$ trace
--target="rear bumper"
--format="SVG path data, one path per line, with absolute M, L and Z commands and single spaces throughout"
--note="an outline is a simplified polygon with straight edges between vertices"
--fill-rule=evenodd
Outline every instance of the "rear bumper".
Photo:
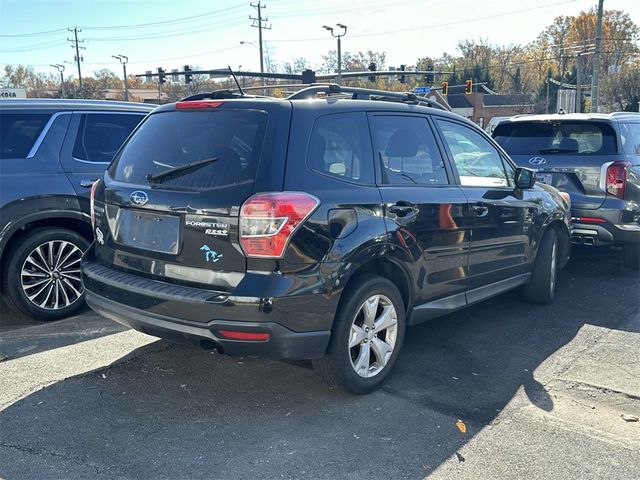
M 277 274 L 247 273 L 241 284 L 231 293 L 170 283 L 144 277 L 116 269 L 95 261 L 93 245 L 85 254 L 82 263 L 82 279 L 88 304 L 99 314 L 147 334 L 178 341 L 198 344 L 206 348 L 219 348 L 232 355 L 254 355 L 274 358 L 297 359 L 319 358 L 325 353 L 340 293 L 327 294 L 322 284 L 326 276 L 318 270 L 292 276 Z M 268 340 L 240 340 L 225 338 L 221 331 L 268 334 Z
M 572 239 L 573 244 L 596 245 L 607 245 L 625 243 L 640 243 L 640 209 L 634 202 L 619 202 L 626 204 L 619 209 L 615 208 L 600 208 L 596 210 L 586 210 L 572 209 L 572 220 L 573 224 Z
M 226 353 L 235 356 L 253 355 L 262 357 L 284 359 L 307 359 L 318 358 L 324 355 L 330 336 L 330 331 L 302 332 L 294 332 L 276 323 L 270 322 L 235 322 L 220 320 L 213 320 L 203 325 L 192 322 L 177 321 L 171 317 L 151 313 L 115 302 L 90 291 L 86 291 L 86 303 L 95 311 L 105 317 L 146 334 L 182 343 L 195 344 L 204 348 L 222 350 Z M 264 341 L 243 341 L 224 338 L 220 331 L 227 330 L 251 333 L 269 333 L 269 339 Z

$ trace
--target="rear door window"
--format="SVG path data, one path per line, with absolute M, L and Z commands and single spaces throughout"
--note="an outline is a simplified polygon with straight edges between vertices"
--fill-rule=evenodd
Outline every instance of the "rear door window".
M 640 123 L 620 123 L 622 149 L 625 154 L 640 155 Z
M 373 117 L 372 126 L 376 154 L 381 164 L 383 183 L 393 185 L 445 185 L 449 183 L 442 157 L 436 143 L 435 138 L 426 118 L 414 116 L 377 115 Z
M 307 166 L 317 172 L 330 176 L 357 183 L 370 185 L 374 183 L 374 175 L 373 164 L 370 152 L 370 138 L 365 113 L 359 112 L 328 115 L 319 118 L 314 125 L 307 152 Z
M 111 161 L 117 151 L 140 121 L 144 118 L 144 115 L 132 114 L 106 114 L 88 113 L 81 116 L 77 134 L 73 149 L 73 157 L 80 160 L 99 163 L 107 163 Z
M 161 182 L 163 186 L 192 189 L 208 189 L 222 187 L 253 180 L 261 151 L 267 117 L 265 112 L 228 110 L 210 111 L 189 110 L 185 111 L 167 111 L 150 115 L 126 144 L 110 168 L 109 173 L 115 180 L 127 183 L 144 184 L 150 183 L 148 177 L 182 166 L 211 159 L 216 159 L 200 168 L 183 171 L 178 175 L 165 177 Z
M 511 155 L 572 155 L 576 154 L 585 155 L 612 155 L 616 153 L 615 131 L 611 126 L 603 122 L 571 121 L 559 121 L 557 122 L 512 122 L 499 124 L 494 131 L 494 139 Z
M 2 113 L 0 116 L 0 158 L 26 158 L 51 117 L 51 114 L 15 113 Z

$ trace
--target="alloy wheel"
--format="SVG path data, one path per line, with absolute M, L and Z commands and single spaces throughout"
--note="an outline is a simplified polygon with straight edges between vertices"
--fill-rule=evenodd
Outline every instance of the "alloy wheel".
M 374 377 L 382 371 L 389 361 L 394 351 L 398 329 L 397 312 L 392 302 L 385 295 L 372 295 L 359 308 L 352 322 L 348 346 L 352 367 L 359 376 L 366 378 Z
M 83 291 L 80 275 L 80 263 L 83 252 L 79 247 L 69 241 L 53 240 L 44 243 L 33 249 L 24 262 L 21 269 L 21 286 L 24 293 L 31 303 L 42 309 L 51 310 L 56 310 L 68 307 L 81 298 Z

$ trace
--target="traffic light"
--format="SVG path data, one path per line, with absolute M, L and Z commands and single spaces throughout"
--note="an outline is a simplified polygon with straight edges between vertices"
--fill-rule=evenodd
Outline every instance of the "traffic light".
M 466 80 L 465 85 L 466 85 L 465 90 L 465 94 L 471 94 L 472 92 L 473 82 L 470 78 L 469 80 Z
M 375 72 L 376 70 L 376 63 L 373 62 L 369 64 L 369 69 L 371 72 Z M 376 80 L 376 76 L 374 75 L 370 75 L 367 79 L 371 82 L 375 82 Z
M 441 83 L 441 91 L 442 95 L 448 95 L 448 82 L 444 81 L 442 82 Z
M 399 77 L 399 81 L 404 84 L 406 81 L 406 76 L 403 74 L 402 73 Z M 405 71 L 406 67 L 406 65 L 400 65 L 400 69 L 403 73 Z
M 316 82 L 316 76 L 315 71 L 314 71 L 310 69 L 305 69 L 302 73 L 302 83 L 305 84 L 311 84 Z
M 157 70 L 158 74 L 158 83 L 161 85 L 165 83 L 166 81 L 165 71 L 164 69 L 159 67 Z
M 192 81 L 192 78 L 191 69 L 189 65 L 185 65 L 184 67 L 185 83 L 188 84 Z
M 428 65 L 427 68 L 428 72 L 426 76 L 425 77 L 426 85 L 432 85 L 434 81 L 434 75 L 433 70 L 434 72 L 434 66 L 432 65 Z

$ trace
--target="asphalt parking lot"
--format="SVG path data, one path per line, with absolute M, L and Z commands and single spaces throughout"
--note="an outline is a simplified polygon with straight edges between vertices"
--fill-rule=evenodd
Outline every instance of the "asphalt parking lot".
M 0 476 L 9 479 L 50 478 L 424 478 L 640 478 L 640 422 L 632 420 L 640 416 L 640 276 L 624 268 L 619 258 L 608 254 L 585 256 L 577 253 L 560 276 L 556 302 L 546 307 L 524 304 L 515 293 L 506 294 L 466 310 L 409 330 L 395 374 L 383 389 L 368 396 L 354 396 L 326 387 L 305 363 L 286 363 L 249 358 L 233 358 L 177 345 L 126 330 L 87 311 L 80 316 L 47 325 L 16 317 L 2 307 L 0 355 Z

